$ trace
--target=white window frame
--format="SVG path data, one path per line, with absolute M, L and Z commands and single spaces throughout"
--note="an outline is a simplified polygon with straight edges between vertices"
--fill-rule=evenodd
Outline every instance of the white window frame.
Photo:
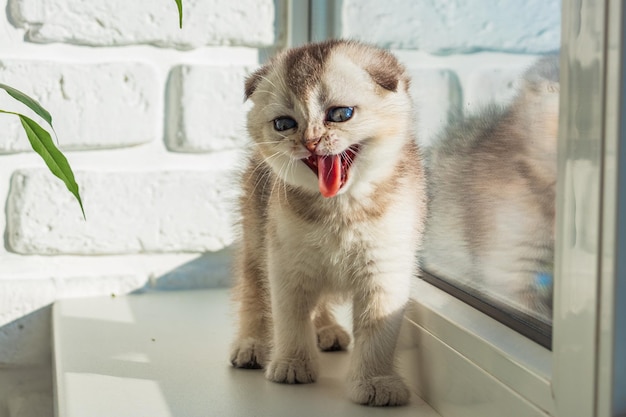
M 419 354 L 401 358 L 403 366 L 415 367 L 413 383 L 422 397 L 444 417 L 500 417 L 504 416 L 613 417 L 626 415 L 626 130 L 626 88 L 623 75 L 626 64 L 624 25 L 626 10 L 621 0 L 581 0 L 577 2 L 563 1 L 562 17 L 560 122 L 559 129 L 559 180 L 557 184 L 554 312 L 552 352 L 424 281 L 416 281 L 404 336 L 410 337 Z M 307 0 L 308 40 L 320 40 L 338 33 L 340 1 Z

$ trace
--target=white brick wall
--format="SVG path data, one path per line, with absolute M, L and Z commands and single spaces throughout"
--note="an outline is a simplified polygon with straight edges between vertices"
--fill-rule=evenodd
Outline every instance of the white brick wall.
M 17 171 L 13 176 L 7 206 L 7 234 L 9 250 L 26 255 L 36 254 L 55 255 L 59 254 L 90 255 L 143 253 L 219 251 L 232 243 L 231 216 L 234 197 L 233 178 L 230 170 L 214 168 L 210 170 L 194 171 L 100 172 L 76 172 L 76 180 L 82 187 L 81 195 L 88 221 L 84 221 L 77 204 L 59 181 L 43 169 Z M 217 161 L 206 158 L 207 164 L 217 165 Z
M 396 0 L 379 1 L 373 0 L 344 0 L 342 14 L 343 23 L 341 35 L 347 37 L 355 37 L 387 47 L 399 49 L 415 49 L 437 54 L 447 54 L 473 52 L 480 50 L 488 50 L 512 53 L 539 53 L 558 50 L 560 38 L 560 0 L 533 0 L 517 1 L 483 0 L 478 1 L 456 0 L 445 1 L 437 0 L 422 0 L 418 1 Z
M 111 148 L 136 145 L 159 139 L 160 130 L 158 124 L 162 97 L 154 68 L 144 63 L 133 62 L 88 64 L 73 62 L 56 62 L 32 60 L 4 60 L 0 56 L 0 80 L 38 100 L 47 109 L 64 109 L 53 114 L 53 123 L 61 141 L 62 149 L 86 149 Z M 4 115 L 2 122 L 2 133 L 0 137 L 0 153 L 30 150 L 29 145 L 20 123 L 15 117 Z M 19 110 L 23 107 L 3 93 L 0 97 L 0 108 Z
M 0 366 L 50 366 L 50 303 L 61 297 L 120 294 L 136 290 L 161 290 L 228 285 L 233 197 L 237 193 L 231 174 L 241 161 L 239 150 L 246 146 L 245 113 L 250 103 L 243 103 L 243 79 L 272 49 L 281 47 L 285 30 L 281 0 L 185 0 L 184 30 L 179 30 L 175 4 L 172 0 L 96 1 L 68 0 L 0 0 L 0 62 L 0 81 L 34 95 L 52 114 L 61 145 L 75 170 L 84 200 L 87 222 L 83 221 L 78 206 L 60 182 L 47 172 L 38 156 L 32 153 L 15 117 L 0 114 L 0 200 L 5 208 L 0 227 L 5 238 L 0 250 Z M 481 1 L 343 0 L 341 34 L 391 47 L 412 73 L 419 141 L 428 145 L 449 121 L 467 115 L 491 100 L 504 103 L 515 93 L 515 79 L 539 54 L 559 49 L 559 2 L 554 0 L 521 2 Z M 0 90 L 0 109 L 24 110 Z M 0 417 L 6 417 L 6 399 L 0 391 Z M 12 398 L 12 410 L 27 402 Z
M 82 45 L 107 46 L 114 45 L 151 44 L 160 46 L 186 49 L 209 45 L 243 45 L 257 47 L 272 46 L 275 41 L 274 18 L 275 11 L 273 0 L 209 0 L 184 2 L 184 30 L 179 30 L 175 3 L 171 1 L 141 0 L 113 0 L 101 1 L 67 0 L 9 0 L 9 16 L 18 26 L 24 28 L 28 39 L 35 42 L 63 42 Z

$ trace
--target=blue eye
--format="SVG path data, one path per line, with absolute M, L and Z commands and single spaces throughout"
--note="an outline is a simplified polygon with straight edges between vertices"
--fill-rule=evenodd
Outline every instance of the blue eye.
M 273 120 L 274 128 L 275 130 L 280 132 L 295 128 L 297 127 L 297 123 L 293 118 L 289 117 L 280 117 Z
M 344 122 L 352 118 L 354 110 L 354 107 L 335 107 L 328 111 L 326 120 L 333 122 Z

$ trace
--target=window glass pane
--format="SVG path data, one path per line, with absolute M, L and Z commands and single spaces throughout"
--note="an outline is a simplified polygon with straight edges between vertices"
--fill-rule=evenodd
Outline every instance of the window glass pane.
M 516 2 L 473 0 L 462 2 L 417 2 L 410 0 L 377 1 L 345 0 L 341 4 L 341 23 L 335 25 L 335 36 L 359 39 L 391 49 L 405 64 L 413 77 L 411 91 L 416 107 L 417 141 L 422 145 L 429 175 L 429 217 L 422 260 L 425 278 L 511 325 L 522 323 L 522 332 L 537 338 L 543 345 L 549 345 L 552 314 L 553 260 L 554 252 L 556 163 L 559 93 L 560 2 L 556 0 Z
M 525 313 L 547 323 L 551 317 L 554 248 L 556 163 L 559 91 L 559 68 L 557 55 L 550 55 L 540 59 L 518 77 L 515 97 L 505 106 L 486 105 L 447 127 L 427 150 L 430 191 L 429 221 L 424 244 L 424 265 L 426 269 L 489 301 Z

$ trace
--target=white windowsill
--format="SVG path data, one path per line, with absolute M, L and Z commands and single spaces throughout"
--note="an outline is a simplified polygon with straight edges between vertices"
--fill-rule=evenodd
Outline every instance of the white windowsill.
M 409 406 L 390 409 L 364 407 L 351 403 L 345 396 L 345 376 L 349 353 L 321 353 L 321 371 L 318 383 L 307 385 L 283 385 L 268 382 L 260 371 L 233 369 L 228 362 L 228 350 L 232 339 L 234 310 L 227 289 L 205 291 L 152 293 L 140 295 L 63 300 L 56 303 L 53 310 L 56 414 L 63 417 L 90 416 L 148 416 L 152 417 L 179 416 L 273 416 L 339 416 L 439 417 L 434 410 L 414 394 Z M 411 380 L 415 380 L 411 363 L 417 352 L 414 348 L 399 349 L 401 373 Z
M 221 416 L 281 415 L 316 416 L 320 415 L 365 416 L 370 415 L 434 417 L 544 416 L 555 413 L 550 387 L 552 359 L 551 352 L 424 281 L 416 280 L 398 350 L 398 366 L 414 390 L 411 406 L 387 410 L 358 406 L 346 400 L 344 380 L 349 353 L 322 354 L 321 378 L 315 385 L 293 386 L 270 383 L 263 378 L 262 372 L 237 370 L 228 365 L 228 348 L 232 338 L 234 311 L 227 290 L 157 293 L 119 297 L 62 300 L 55 304 L 53 312 L 56 410 L 59 416 L 135 416 L 139 413 L 156 417 L 177 415 L 198 416 L 214 411 Z M 344 323 L 349 323 L 349 311 L 340 310 Z

